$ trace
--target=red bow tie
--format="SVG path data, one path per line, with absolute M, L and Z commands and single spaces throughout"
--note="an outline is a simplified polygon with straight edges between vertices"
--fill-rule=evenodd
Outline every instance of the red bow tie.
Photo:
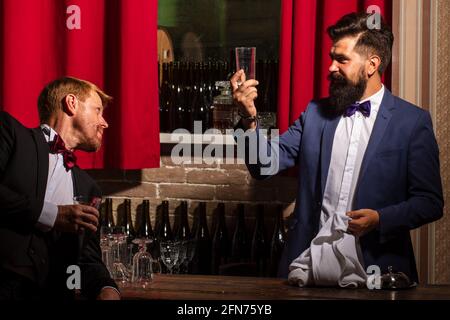
M 62 153 L 63 157 L 64 165 L 67 171 L 73 168 L 76 164 L 77 159 L 76 158 L 75 154 L 71 151 L 67 149 L 66 150 L 65 144 L 61 137 L 59 135 L 55 135 L 55 136 L 54 140 L 49 142 L 50 152 L 56 154 Z

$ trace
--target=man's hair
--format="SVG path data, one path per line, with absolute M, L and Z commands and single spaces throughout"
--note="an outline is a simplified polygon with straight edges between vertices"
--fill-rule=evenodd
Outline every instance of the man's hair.
M 354 49 L 359 52 L 358 53 L 367 55 L 373 53 L 380 57 L 381 61 L 378 71 L 381 75 L 390 63 L 394 38 L 393 34 L 390 28 L 380 16 L 380 25 L 378 29 L 377 26 L 371 26 L 371 24 L 366 21 L 374 14 L 362 12 L 364 13 L 351 13 L 344 16 L 334 25 L 330 26 L 327 30 L 330 37 L 334 43 L 347 36 L 354 36 L 359 37 Z
M 69 94 L 74 94 L 79 100 L 83 102 L 94 92 L 98 94 L 104 107 L 113 99 L 94 84 L 88 81 L 79 79 L 72 77 L 62 77 L 64 78 L 57 79 L 49 83 L 41 92 L 38 99 L 38 109 L 40 121 L 42 123 L 46 123 L 58 110 L 62 110 L 64 98 Z

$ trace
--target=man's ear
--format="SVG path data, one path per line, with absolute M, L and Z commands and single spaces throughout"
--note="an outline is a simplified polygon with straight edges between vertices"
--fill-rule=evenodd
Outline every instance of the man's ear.
M 78 102 L 77 97 L 73 94 L 69 94 L 65 96 L 63 100 L 63 111 L 67 113 L 70 116 L 74 115 L 76 112 L 77 107 L 78 109 Z
M 381 63 L 381 58 L 377 55 L 371 55 L 368 60 L 368 76 L 371 77 L 374 73 L 378 72 L 379 67 Z

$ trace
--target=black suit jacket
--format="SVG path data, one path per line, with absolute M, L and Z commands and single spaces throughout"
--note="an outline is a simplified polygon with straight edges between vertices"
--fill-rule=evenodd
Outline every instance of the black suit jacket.
M 81 291 L 83 295 L 92 298 L 96 296 L 102 287 L 107 286 L 117 287 L 102 261 L 99 243 L 99 233 L 86 232 L 80 235 L 52 231 L 44 233 L 37 229 L 36 225 L 43 206 L 48 175 L 49 157 L 49 148 L 40 128 L 30 129 L 25 127 L 6 112 L 0 112 L 0 269 L 18 273 L 34 281 L 53 297 L 62 298 L 72 297 L 74 292 L 67 289 L 66 281 L 69 276 L 66 272 L 68 265 L 78 265 L 81 270 Z M 73 167 L 72 172 L 74 194 L 89 196 L 100 195 L 100 190 L 90 176 L 78 167 Z

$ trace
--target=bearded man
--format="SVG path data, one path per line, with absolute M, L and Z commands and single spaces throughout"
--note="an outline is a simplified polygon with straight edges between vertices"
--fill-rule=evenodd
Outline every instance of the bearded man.
M 257 96 L 257 80 L 246 80 L 242 70 L 235 73 L 231 80 L 234 100 L 240 109 L 241 117 L 240 126 L 252 132 L 247 135 L 256 135 L 257 146 L 247 143 L 246 150 L 250 153 L 266 142 L 270 161 L 277 161 L 276 165 L 261 160 L 256 163 L 246 163 L 253 178 L 264 179 L 294 165 L 299 166 L 297 199 L 295 209 L 289 224 L 288 239 L 279 267 L 279 276 L 288 277 L 290 283 L 299 286 L 323 286 L 360 287 L 366 284 L 368 266 L 376 266 L 383 272 L 391 270 L 408 274 L 412 284 L 417 283 L 418 278 L 410 234 L 410 230 L 439 219 L 443 213 L 443 199 L 439 165 L 438 147 L 433 131 L 431 118 L 428 112 L 393 95 L 382 83 L 382 75 L 391 60 L 393 33 L 383 21 L 379 29 L 369 28 L 368 13 L 351 13 L 343 17 L 327 30 L 333 44 L 330 52 L 331 62 L 329 69 L 329 98 L 311 101 L 299 118 L 279 139 L 279 143 L 268 142 L 259 129 L 254 101 Z M 269 166 L 278 169 L 268 174 L 262 169 Z

